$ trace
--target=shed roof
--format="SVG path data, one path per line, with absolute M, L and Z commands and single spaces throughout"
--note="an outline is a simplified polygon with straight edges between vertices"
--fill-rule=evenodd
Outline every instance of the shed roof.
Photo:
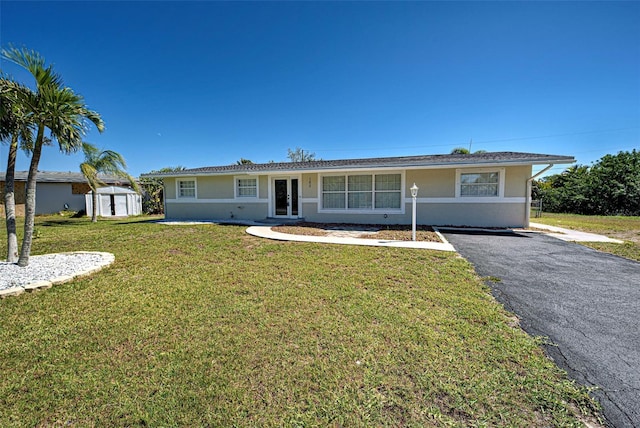
M 138 194 L 135 191 L 127 188 L 115 186 L 107 186 L 105 187 L 101 187 L 97 189 L 97 193 L 100 194 Z M 86 193 L 91 195 L 91 192 Z
M 78 172 L 39 171 L 38 170 L 37 179 L 37 183 L 86 183 L 87 181 L 83 174 Z M 98 178 L 106 184 L 129 184 L 129 181 L 118 176 L 98 174 Z M 15 181 L 22 182 L 22 181 L 26 182 L 28 177 L 28 171 L 15 171 Z M 4 181 L 7 173 L 3 171 L 0 174 L 0 181 Z
M 175 177 L 199 175 L 250 174 L 275 172 L 304 171 L 308 172 L 344 169 L 389 168 L 399 168 L 422 167 L 428 168 L 455 167 L 490 165 L 500 164 L 513 165 L 556 164 L 567 164 L 575 162 L 575 159 L 571 156 L 510 152 L 485 152 L 487 153 L 426 155 L 395 157 L 387 157 L 352 159 L 336 160 L 321 160 L 305 162 L 289 162 L 216 166 L 187 169 L 180 171 L 144 174 L 143 177 Z

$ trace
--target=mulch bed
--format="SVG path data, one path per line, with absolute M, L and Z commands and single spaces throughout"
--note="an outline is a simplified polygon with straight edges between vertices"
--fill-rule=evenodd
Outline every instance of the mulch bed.
M 320 223 L 304 222 L 291 225 L 285 225 L 272 227 L 272 230 L 278 232 L 298 235 L 317 236 L 329 236 L 339 231 L 346 231 L 361 232 L 361 234 L 353 237 L 368 239 L 376 239 L 406 241 L 410 241 L 412 237 L 411 225 L 369 225 L 342 223 Z M 442 242 L 430 226 L 420 225 L 416 225 L 416 241 L 438 242 Z

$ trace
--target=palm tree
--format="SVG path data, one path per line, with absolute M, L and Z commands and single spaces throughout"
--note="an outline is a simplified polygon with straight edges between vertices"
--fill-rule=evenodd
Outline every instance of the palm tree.
M 19 140 L 30 141 L 31 137 L 31 131 L 24 113 L 24 109 L 20 102 L 23 95 L 28 94 L 29 89 L 22 86 L 3 76 L 0 80 L 0 140 L 10 143 L 5 178 L 4 200 L 7 235 L 7 261 L 14 264 L 18 258 L 18 251 L 15 212 L 15 166 Z
M 88 143 L 83 143 L 83 149 L 85 156 L 85 162 L 80 164 L 80 169 L 87 181 L 92 193 L 92 222 L 97 222 L 97 206 L 98 200 L 97 195 L 97 188 L 105 184 L 98 176 L 99 173 L 114 175 L 121 177 L 129 181 L 136 192 L 140 192 L 136 182 L 126 171 L 126 164 L 124 159 L 119 153 L 109 150 L 101 151 L 94 146 Z
M 5 179 L 4 200 L 7 237 L 7 261 L 12 264 L 18 261 L 18 249 L 15 212 L 15 166 L 19 144 L 27 152 L 31 147 L 33 132 L 33 128 L 26 113 L 24 101 L 33 96 L 33 92 L 28 88 L 4 76 L 0 76 L 0 141 L 9 143 L 9 149 Z
M 93 123 L 100 133 L 104 130 L 104 124 L 99 114 L 87 108 L 82 97 L 63 85 L 61 77 L 54 73 L 51 66 L 45 68 L 43 57 L 35 52 L 24 49 L 9 48 L 2 50 L 2 57 L 24 68 L 32 74 L 36 82 L 36 91 L 27 104 L 27 110 L 33 124 L 37 130 L 34 142 L 26 186 L 25 223 L 23 241 L 17 265 L 23 267 L 28 265 L 31 248 L 35 215 L 36 185 L 38 167 L 44 144 L 48 144 L 56 140 L 61 151 L 65 153 L 74 153 L 82 147 L 82 138 L 87 132 L 89 123 Z M 49 136 L 44 135 L 48 128 Z

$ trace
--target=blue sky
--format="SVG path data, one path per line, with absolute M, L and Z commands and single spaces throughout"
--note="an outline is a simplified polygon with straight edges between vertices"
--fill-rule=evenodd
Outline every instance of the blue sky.
M 606 154 L 640 147 L 640 2 L 158 2 L 148 1 L 126 2 L 18 2 L 0 1 L 0 44 L 31 48 L 41 53 L 71 88 L 83 95 L 88 106 L 104 116 L 106 132 L 91 131 L 85 139 L 101 148 L 120 151 L 134 175 L 169 166 L 193 167 L 232 164 L 242 157 L 258 162 L 285 161 L 288 148 L 300 147 L 324 159 L 330 159 L 446 153 L 459 146 L 490 151 L 517 151 L 572 155 L 582 164 L 590 164 Z M 44 150 L 40 170 L 77 171 L 83 155 L 62 156 L 53 146 Z M 32 80 L 17 67 L 3 61 L 2 69 L 27 84 Z M 0 170 L 5 168 L 7 146 L 0 146 Z M 21 153 L 18 163 L 19 170 L 28 169 L 28 158 Z

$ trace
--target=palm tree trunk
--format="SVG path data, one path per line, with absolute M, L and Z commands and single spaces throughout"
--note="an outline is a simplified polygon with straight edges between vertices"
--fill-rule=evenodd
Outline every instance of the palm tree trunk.
M 44 136 L 44 125 L 38 126 L 38 132 L 33 151 L 27 180 L 26 187 L 26 195 L 24 233 L 20 256 L 18 262 L 18 266 L 25 267 L 29 264 L 29 259 L 31 248 L 34 227 L 36 200 L 36 193 L 37 171 L 38 166 L 42 151 Z
M 96 189 L 92 189 L 92 222 L 97 222 L 97 211 L 98 195 Z
M 15 187 L 15 167 L 17 154 L 18 140 L 18 135 L 14 134 L 10 145 L 5 180 L 5 190 L 4 199 L 7 235 L 7 262 L 12 263 L 16 263 L 18 259 L 18 249 L 16 225 L 16 220 L 15 195 L 14 191 Z

